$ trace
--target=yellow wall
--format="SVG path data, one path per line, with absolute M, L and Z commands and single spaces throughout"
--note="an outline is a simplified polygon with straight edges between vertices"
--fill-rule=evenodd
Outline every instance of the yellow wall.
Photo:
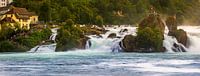
M 20 28 L 30 29 L 30 24 L 36 24 L 38 21 L 38 16 L 32 16 L 28 19 L 24 20 L 22 19 L 18 19 L 15 14 L 6 14 L 2 16 L 1 15 L 1 19 L 3 19 L 7 17 L 11 17 L 14 21 L 20 25 Z
M 31 21 L 31 24 L 34 24 L 38 22 L 38 16 L 32 16 L 30 17 Z

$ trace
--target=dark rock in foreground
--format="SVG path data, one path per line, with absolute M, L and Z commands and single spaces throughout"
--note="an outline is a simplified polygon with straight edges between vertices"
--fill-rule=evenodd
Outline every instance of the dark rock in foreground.
M 123 52 L 134 52 L 136 47 L 136 43 L 135 38 L 137 37 L 130 35 L 126 35 L 120 44 L 121 48 L 125 51 Z

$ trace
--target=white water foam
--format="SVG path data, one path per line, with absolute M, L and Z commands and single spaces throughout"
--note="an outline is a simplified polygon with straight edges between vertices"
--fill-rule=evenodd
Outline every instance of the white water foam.
M 190 50 L 187 52 L 193 52 L 198 53 L 196 52 L 200 53 L 200 26 L 192 26 L 186 25 L 188 26 L 180 26 L 177 28 L 185 30 L 187 33 L 189 39 L 188 42 L 189 42 L 189 46 L 188 50 Z
M 106 31 L 107 30 L 109 31 L 104 34 L 101 34 L 102 37 L 99 37 L 95 35 L 88 36 L 90 37 L 91 46 L 90 47 L 89 49 L 88 47 L 89 44 L 86 44 L 86 48 L 91 50 L 107 51 L 109 52 L 113 51 L 111 52 L 117 52 L 121 51 L 121 48 L 119 44 L 120 42 L 124 37 L 124 36 L 132 34 L 130 35 L 136 35 L 136 31 L 137 27 L 127 26 L 115 26 L 111 27 L 105 27 Z M 117 38 L 108 38 L 109 35 L 113 33 L 115 33 L 117 36 Z M 126 29 L 128 31 L 121 32 Z
M 90 40 L 87 42 L 86 47 L 87 50 L 94 50 L 105 51 L 112 52 L 110 51 L 117 52 L 121 51 L 121 48 L 119 44 L 122 39 L 127 35 L 131 35 L 129 34 L 136 36 L 137 28 L 138 27 L 127 26 L 121 25 L 123 26 L 119 26 L 105 27 L 105 29 L 109 31 L 104 34 L 101 34 L 101 37 L 94 35 L 87 36 L 90 37 Z M 175 37 L 169 36 L 168 35 L 169 30 L 166 27 L 165 31 L 163 43 L 163 47 L 165 47 L 168 53 L 169 52 L 174 52 L 173 49 L 178 49 L 174 47 L 174 44 L 177 44 L 190 52 L 198 52 L 200 49 L 199 44 L 200 46 L 200 26 L 180 26 L 177 28 L 187 31 L 190 45 L 189 48 L 184 48 L 184 46 L 177 41 Z M 37 49 L 40 51 L 37 52 L 41 52 L 43 51 L 48 52 L 47 49 L 50 52 L 54 52 L 55 50 L 55 45 L 57 44 L 52 44 L 48 45 L 43 45 L 37 46 L 29 51 L 32 52 L 36 52 L 38 51 L 33 51 Z M 55 40 L 57 33 L 57 28 L 53 29 L 52 30 L 52 35 L 50 36 L 50 40 L 56 41 Z M 107 38 L 111 33 L 115 33 L 117 36 L 117 38 Z M 127 31 L 123 32 L 119 32 L 125 29 L 129 30 Z M 89 45 L 90 43 L 91 45 L 91 46 Z
M 56 43 L 55 42 L 57 34 L 57 32 L 58 28 L 53 28 L 52 30 L 51 28 L 52 34 L 49 38 L 49 40 L 55 41 L 54 42 L 54 43 L 47 45 L 39 45 L 31 49 L 29 52 L 34 53 L 32 52 L 40 53 L 44 53 L 55 52 L 56 48 Z
M 137 70 L 140 71 L 153 72 L 168 73 L 200 73 L 200 69 L 198 68 L 191 67 L 193 68 L 187 67 L 182 67 L 185 65 L 195 63 L 195 61 L 191 60 L 165 60 L 163 61 L 154 61 L 144 62 L 136 63 L 138 62 L 124 61 L 126 62 L 122 61 L 118 62 L 114 61 L 108 62 L 104 62 L 97 65 L 98 66 L 106 66 L 110 68 L 123 67 L 128 67 L 125 69 L 135 70 L 133 71 Z M 173 67 L 169 65 L 177 66 L 181 66 L 179 67 Z

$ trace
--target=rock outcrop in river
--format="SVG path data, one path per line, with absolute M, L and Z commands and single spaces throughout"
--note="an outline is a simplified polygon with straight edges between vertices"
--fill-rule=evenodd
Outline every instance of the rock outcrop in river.
M 150 14 L 148 17 L 141 21 L 141 23 L 139 25 L 137 35 L 136 37 L 129 35 L 125 36 L 125 37 L 122 41 L 123 44 L 121 44 L 122 48 L 125 52 L 163 52 L 165 51 L 162 46 L 164 37 L 163 35 L 164 35 L 165 26 L 162 20 L 159 15 L 155 14 Z
M 188 42 L 187 44 L 188 40 L 188 39 L 186 31 L 185 31 L 181 29 L 178 30 L 177 28 L 178 24 L 175 17 L 168 17 L 166 21 L 166 24 L 169 29 L 169 31 L 168 35 L 170 36 L 174 36 L 177 40 L 177 41 L 187 47 L 188 45 L 187 46 Z

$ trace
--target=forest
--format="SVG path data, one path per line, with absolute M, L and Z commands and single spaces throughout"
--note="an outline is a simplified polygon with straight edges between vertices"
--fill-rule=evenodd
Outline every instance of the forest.
M 55 23 L 63 22 L 64 21 L 68 19 L 72 19 L 75 23 L 80 24 L 93 24 L 100 25 L 104 24 L 109 25 L 115 25 L 128 24 L 132 25 L 136 24 L 141 21 L 144 17 L 150 13 L 152 8 L 164 18 L 166 17 L 164 16 L 176 16 L 177 20 L 181 24 L 185 23 L 196 24 L 200 23 L 200 0 L 14 0 L 14 5 L 18 7 L 26 7 L 29 11 L 33 11 L 37 13 L 39 16 L 40 21 Z

